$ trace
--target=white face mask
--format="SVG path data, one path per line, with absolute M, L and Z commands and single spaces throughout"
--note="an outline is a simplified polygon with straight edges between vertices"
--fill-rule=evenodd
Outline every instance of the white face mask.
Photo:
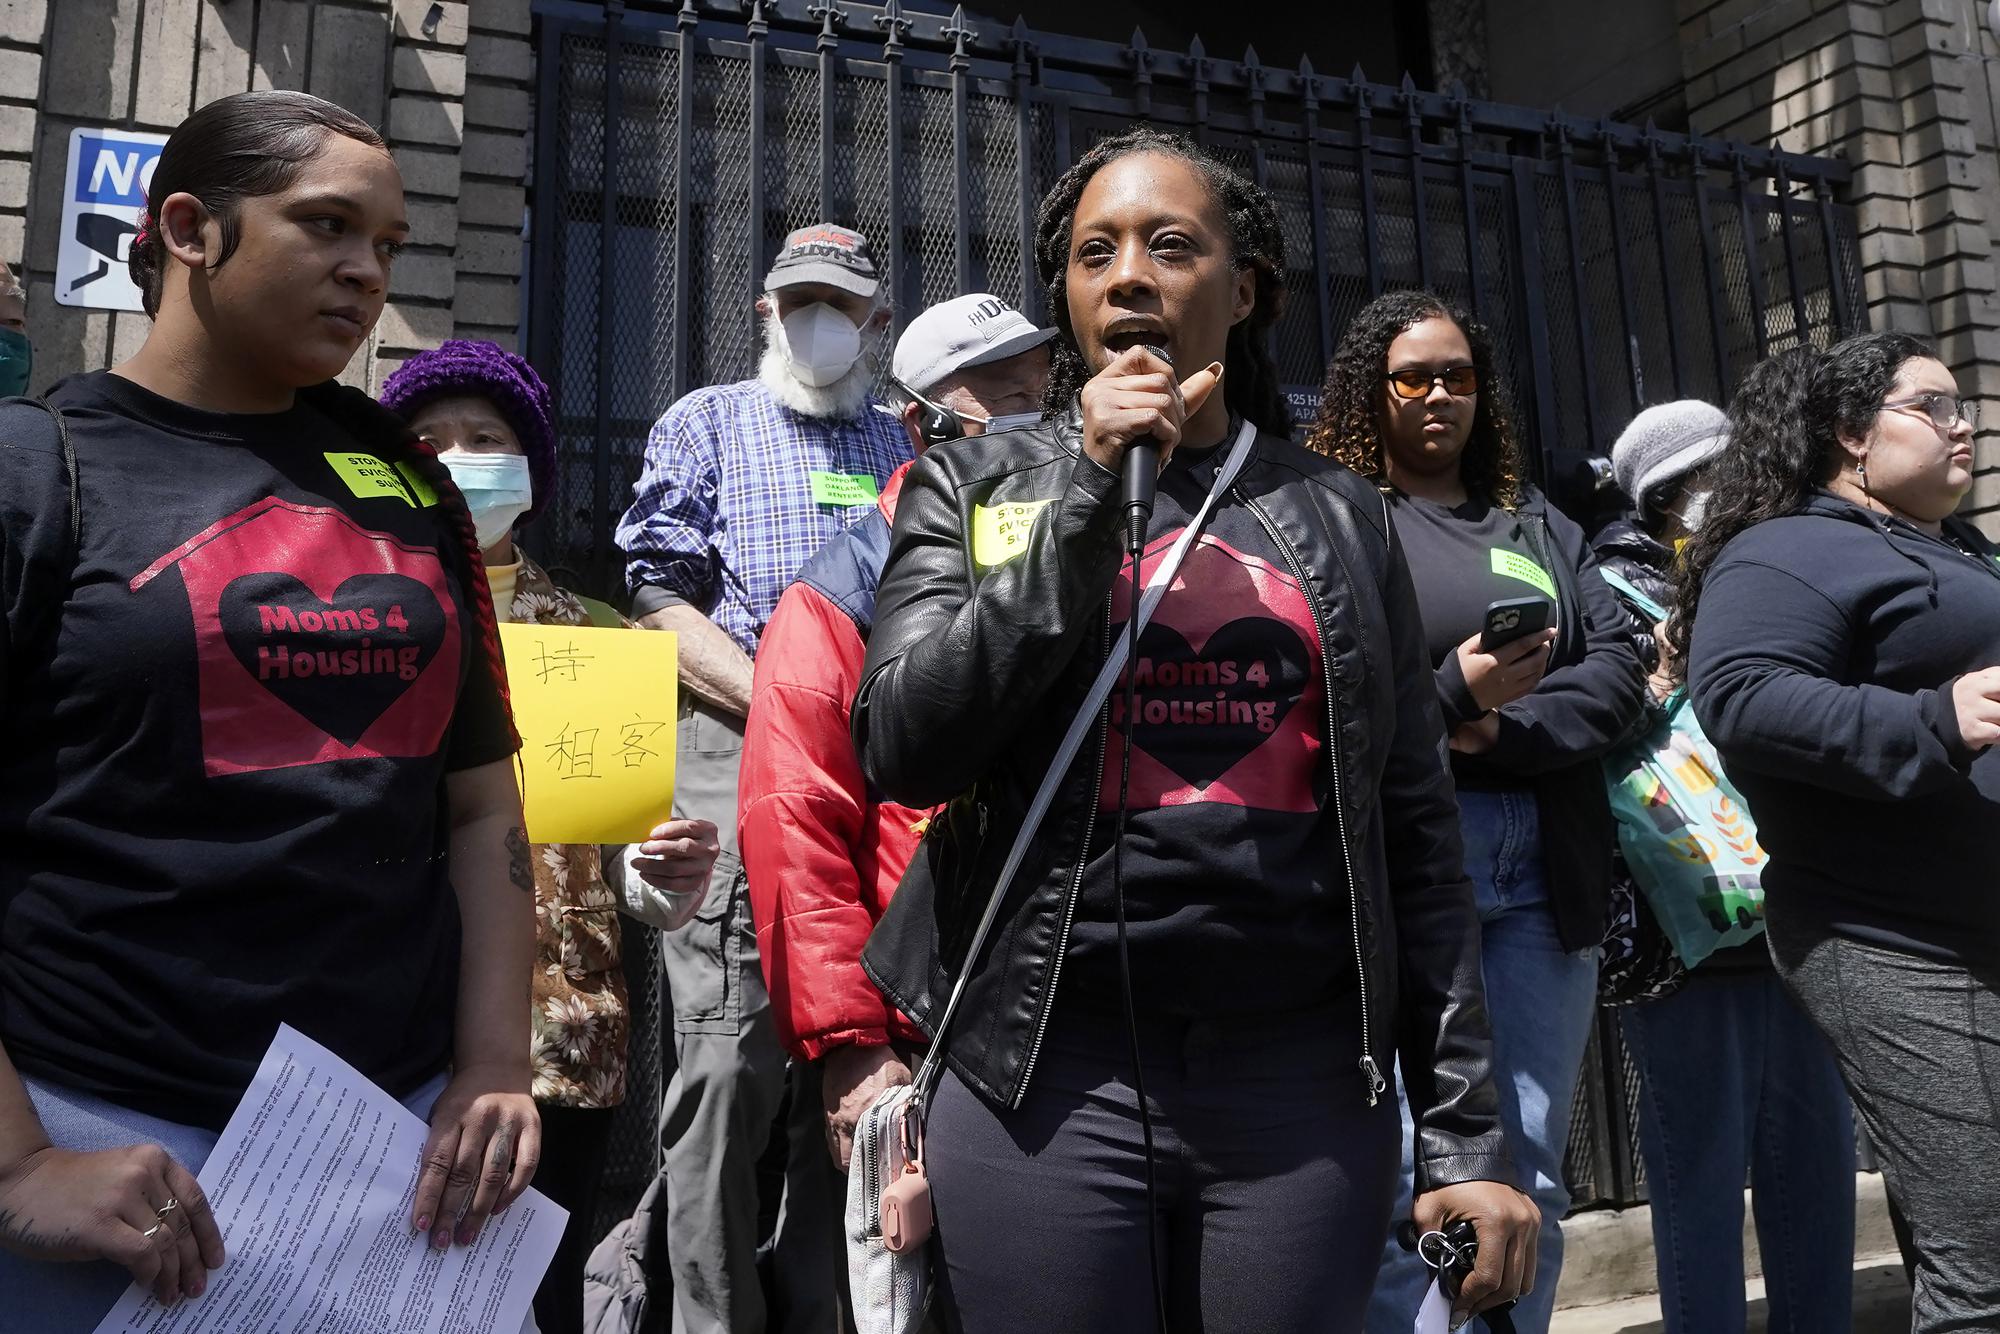
M 987 434 L 1038 425 L 1043 418 L 1038 410 L 1020 413 L 1008 414 L 990 417 L 983 422 Z
M 464 496 L 473 520 L 481 550 L 489 549 L 507 535 L 533 502 L 531 474 L 525 456 L 510 454 L 484 454 L 453 451 L 440 454 L 440 460 L 446 465 Z
M 823 302 L 801 307 L 784 316 L 777 324 L 777 333 L 781 349 L 792 372 L 804 384 L 817 388 L 828 386 L 842 379 L 852 368 L 862 353 L 861 331 L 850 319 L 835 307 Z
M 1711 492 L 1707 489 L 1691 490 L 1684 494 L 1681 501 L 1679 517 L 1683 529 L 1691 535 L 1700 528 L 1711 499 Z

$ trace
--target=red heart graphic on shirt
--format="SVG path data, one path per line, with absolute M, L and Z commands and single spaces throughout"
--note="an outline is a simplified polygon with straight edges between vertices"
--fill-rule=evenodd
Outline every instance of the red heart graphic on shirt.
M 319 598 L 302 580 L 284 572 L 266 571 L 237 576 L 223 589 L 218 616 L 232 652 L 255 680 L 322 731 L 351 747 L 410 688 L 439 650 L 446 617 L 435 595 L 421 582 L 404 574 L 360 573 L 341 582 L 330 601 Z
M 1155 621 L 1146 625 L 1139 642 L 1137 719 L 1132 732 L 1133 742 L 1195 789 L 1205 789 L 1273 736 L 1304 690 L 1310 661 L 1307 645 L 1289 624 L 1271 617 L 1249 616 L 1226 623 L 1210 634 L 1198 653 L 1178 630 Z

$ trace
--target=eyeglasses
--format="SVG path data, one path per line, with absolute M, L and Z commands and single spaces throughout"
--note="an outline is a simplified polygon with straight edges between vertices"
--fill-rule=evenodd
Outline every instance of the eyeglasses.
M 1479 375 L 1475 366 L 1460 365 L 1436 373 L 1420 368 L 1410 368 L 1388 373 L 1385 378 L 1397 396 L 1406 400 L 1418 400 L 1428 397 L 1436 384 L 1442 383 L 1447 393 L 1457 397 L 1470 397 L 1479 389 Z
M 1939 431 L 1949 431 L 1962 420 L 1968 428 L 1977 429 L 1980 408 L 1977 403 L 1967 402 L 1952 394 L 1939 391 L 1931 391 L 1902 399 L 1883 402 L 1881 410 L 1893 410 L 1920 407 Z

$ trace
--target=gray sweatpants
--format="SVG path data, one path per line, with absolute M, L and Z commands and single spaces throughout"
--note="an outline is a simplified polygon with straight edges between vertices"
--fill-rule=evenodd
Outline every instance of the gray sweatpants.
M 1767 902 L 1767 932 L 1782 980 L 1835 1048 L 1842 1074 L 1873 1142 L 1890 1191 L 1910 1223 L 1917 1256 L 1911 1334 L 2000 1330 L 2000 999 L 1993 974 L 1843 938 L 1820 938 L 1788 921 L 1781 900 Z M 1812 1227 L 1815 1220 L 1797 1219 L 1793 1227 Z
M 837 1324 L 836 1286 L 844 1275 L 840 1223 L 845 1188 L 826 1151 L 817 1079 L 804 1079 L 795 1092 L 787 1125 L 774 1126 L 786 1089 L 789 1059 L 777 1037 L 761 969 L 737 842 L 737 786 L 743 722 L 699 703 L 680 726 L 674 814 L 715 822 L 721 846 L 709 897 L 688 927 L 660 936 L 663 979 L 673 1007 L 673 1026 L 662 1064 L 673 1072 L 663 1097 L 660 1130 L 666 1201 L 667 1260 L 674 1286 L 673 1334 L 833 1334 Z M 787 1135 L 785 1179 L 774 1236 L 760 1255 L 759 1165 L 774 1134 Z

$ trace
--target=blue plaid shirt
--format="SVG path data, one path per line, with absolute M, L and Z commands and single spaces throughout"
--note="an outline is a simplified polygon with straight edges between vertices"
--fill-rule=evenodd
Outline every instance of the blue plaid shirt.
M 831 538 L 873 511 L 871 500 L 850 506 L 816 502 L 812 473 L 871 477 L 878 489 L 913 453 L 901 422 L 869 403 L 855 420 L 839 421 L 806 418 L 783 406 L 760 381 L 752 380 L 694 391 L 676 402 L 652 428 L 633 503 L 617 526 L 616 539 L 627 556 L 627 586 L 636 594 L 652 588 L 696 606 L 750 654 L 781 595 L 801 567 Z

